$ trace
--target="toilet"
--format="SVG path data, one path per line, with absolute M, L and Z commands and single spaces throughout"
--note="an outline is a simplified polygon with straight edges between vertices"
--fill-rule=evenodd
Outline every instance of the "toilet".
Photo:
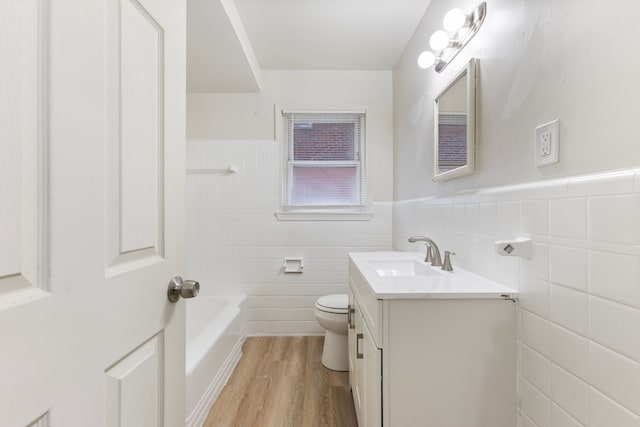
M 316 300 L 314 314 L 318 322 L 326 331 L 322 356 L 322 364 L 329 369 L 336 371 L 348 371 L 348 340 L 347 336 L 348 330 L 347 320 L 348 314 L 348 294 L 333 294 L 320 297 Z

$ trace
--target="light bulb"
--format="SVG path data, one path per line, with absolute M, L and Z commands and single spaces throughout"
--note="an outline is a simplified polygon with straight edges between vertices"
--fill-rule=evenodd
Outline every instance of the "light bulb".
M 443 21 L 443 25 L 446 31 L 454 32 L 463 27 L 466 22 L 467 17 L 461 9 L 455 8 L 448 11 L 445 15 Z
M 426 69 L 432 66 L 435 62 L 435 55 L 430 51 L 424 51 L 419 55 L 418 60 L 418 64 L 420 68 L 425 69 Z
M 431 37 L 429 43 L 431 48 L 435 51 L 440 51 L 445 48 L 449 45 L 449 37 L 447 33 L 443 30 L 439 30 L 434 33 Z

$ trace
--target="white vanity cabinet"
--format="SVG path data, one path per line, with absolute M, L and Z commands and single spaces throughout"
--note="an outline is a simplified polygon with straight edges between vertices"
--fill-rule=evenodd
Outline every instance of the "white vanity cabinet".
M 349 377 L 357 419 L 359 426 L 380 426 L 382 373 L 381 369 L 382 353 L 376 344 L 366 322 L 364 321 L 360 307 L 355 301 L 353 293 L 350 292 L 349 296 L 351 313 L 349 319 L 349 359 L 350 373 Z
M 359 427 L 389 426 L 394 427 L 430 426 L 439 427 L 512 427 L 516 425 L 516 322 L 513 295 L 494 287 L 492 292 L 454 292 L 457 285 L 445 276 L 437 285 L 441 289 L 423 290 L 411 283 L 415 293 L 402 288 L 403 280 L 377 281 L 358 254 L 350 254 L 349 319 L 349 378 Z M 381 283 L 391 287 L 386 290 Z

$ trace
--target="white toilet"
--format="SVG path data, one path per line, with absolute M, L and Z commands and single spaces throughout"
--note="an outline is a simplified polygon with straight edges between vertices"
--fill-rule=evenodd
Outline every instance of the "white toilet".
M 348 371 L 348 340 L 347 336 L 348 330 L 347 320 L 348 314 L 348 294 L 333 294 L 318 298 L 315 305 L 314 314 L 318 322 L 326 331 L 322 356 L 322 364 L 329 369 L 337 371 Z

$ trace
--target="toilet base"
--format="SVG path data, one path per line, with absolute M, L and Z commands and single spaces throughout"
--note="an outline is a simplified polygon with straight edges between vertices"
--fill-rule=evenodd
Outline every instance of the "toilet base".
M 348 336 L 329 331 L 327 329 L 325 336 L 322 357 L 322 364 L 327 368 L 336 371 L 349 371 L 348 352 Z

